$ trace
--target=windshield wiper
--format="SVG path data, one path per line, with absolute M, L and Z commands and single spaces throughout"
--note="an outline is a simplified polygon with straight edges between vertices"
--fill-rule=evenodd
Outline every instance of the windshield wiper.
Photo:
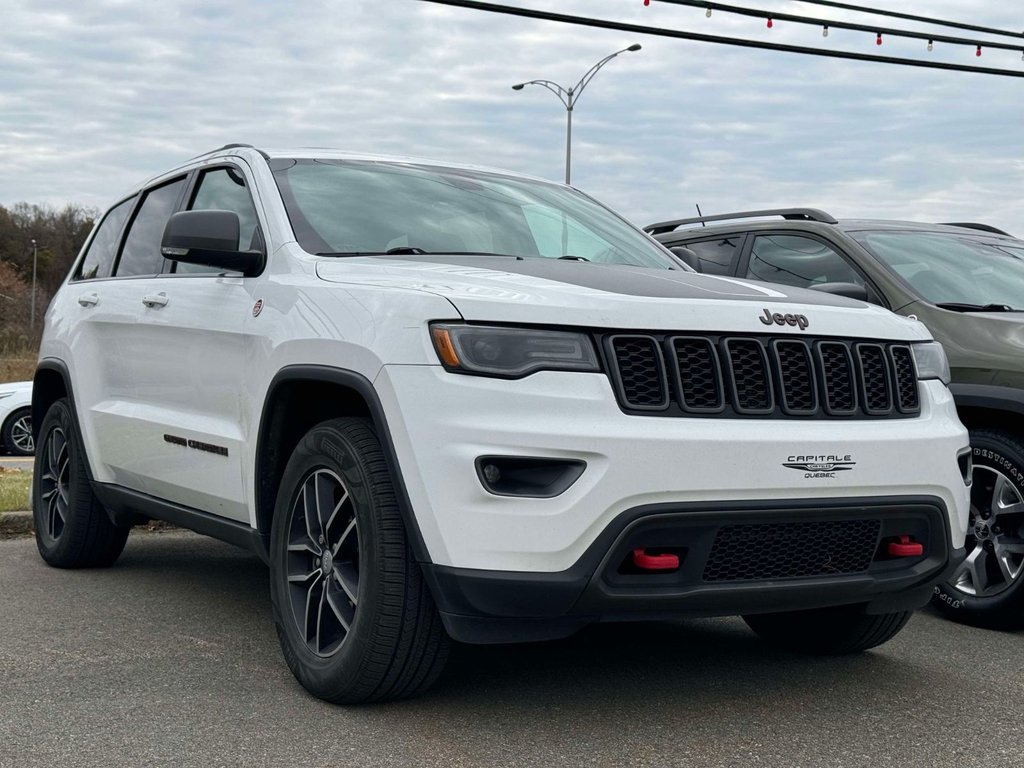
M 568 260 L 575 261 L 588 262 L 591 260 L 581 256 L 571 255 L 564 255 L 559 257 L 558 256 L 558 260 Z
M 1007 305 L 993 303 L 982 305 L 968 303 L 952 302 L 938 302 L 935 306 L 953 311 L 964 312 L 1012 312 L 1021 311 Z

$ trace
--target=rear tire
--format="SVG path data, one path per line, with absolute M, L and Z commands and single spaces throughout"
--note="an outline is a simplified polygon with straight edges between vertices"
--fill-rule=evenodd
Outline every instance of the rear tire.
M 39 449 L 36 453 L 32 486 L 34 523 L 37 546 L 41 556 L 50 565 L 62 568 L 105 567 L 114 563 L 123 551 L 130 528 L 113 524 L 105 509 L 92 492 L 86 468 L 84 453 L 73 416 L 66 397 L 53 403 L 43 420 L 39 433 Z
M 17 456 L 25 456 L 32 455 L 34 447 L 31 429 L 31 409 L 26 407 L 14 411 L 3 424 L 0 442 L 10 454 Z
M 912 615 L 912 611 L 873 615 L 865 613 L 863 604 L 782 613 L 747 615 L 743 617 L 748 626 L 760 637 L 769 644 L 782 649 L 815 655 L 841 655 L 861 652 L 885 643 L 901 631 Z
M 410 550 L 393 483 L 381 446 L 369 421 L 357 418 L 341 418 L 321 423 L 308 432 L 295 449 L 282 475 L 271 532 L 271 589 L 274 619 L 285 660 L 299 682 L 313 695 L 333 703 L 346 704 L 407 698 L 425 691 L 441 675 L 450 643 L 420 569 Z

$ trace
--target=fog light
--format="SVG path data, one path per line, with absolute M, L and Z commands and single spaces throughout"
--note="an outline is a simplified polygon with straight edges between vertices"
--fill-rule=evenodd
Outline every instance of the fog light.
M 510 456 L 480 456 L 475 462 L 478 478 L 485 489 L 495 495 L 540 498 L 551 498 L 565 492 L 584 472 L 587 463 L 574 459 L 541 458 Z

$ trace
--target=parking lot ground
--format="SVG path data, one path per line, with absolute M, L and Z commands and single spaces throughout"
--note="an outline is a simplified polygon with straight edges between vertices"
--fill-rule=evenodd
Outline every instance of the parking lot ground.
M 110 570 L 71 572 L 44 566 L 30 538 L 0 542 L 0 766 L 14 768 L 58 765 L 91 766 L 665 766 L 995 766 L 1020 764 L 1024 750 L 1024 634 L 985 632 L 947 622 L 926 609 L 894 641 L 869 654 L 836 659 L 799 657 L 768 650 L 736 619 L 690 620 L 673 624 L 599 626 L 568 640 L 537 645 L 457 648 L 442 683 L 421 700 L 345 709 L 315 701 L 297 685 L 281 659 L 270 616 L 266 569 L 253 555 L 186 532 L 133 534 L 123 558 Z

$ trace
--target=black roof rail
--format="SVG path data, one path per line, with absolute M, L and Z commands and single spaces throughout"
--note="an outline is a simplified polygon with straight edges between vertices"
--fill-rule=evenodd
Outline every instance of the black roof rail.
M 692 224 L 769 216 L 780 216 L 787 220 L 796 220 L 813 221 L 830 224 L 838 223 L 834 217 L 820 209 L 810 208 L 785 208 L 738 212 L 689 218 L 663 222 L 645 226 L 644 231 L 652 235 L 670 232 L 681 226 Z
M 1012 236 L 1007 232 L 987 224 L 972 222 L 944 222 L 939 225 L 946 226 L 951 226 L 972 229 L 1001 235 L 1008 236 Z

